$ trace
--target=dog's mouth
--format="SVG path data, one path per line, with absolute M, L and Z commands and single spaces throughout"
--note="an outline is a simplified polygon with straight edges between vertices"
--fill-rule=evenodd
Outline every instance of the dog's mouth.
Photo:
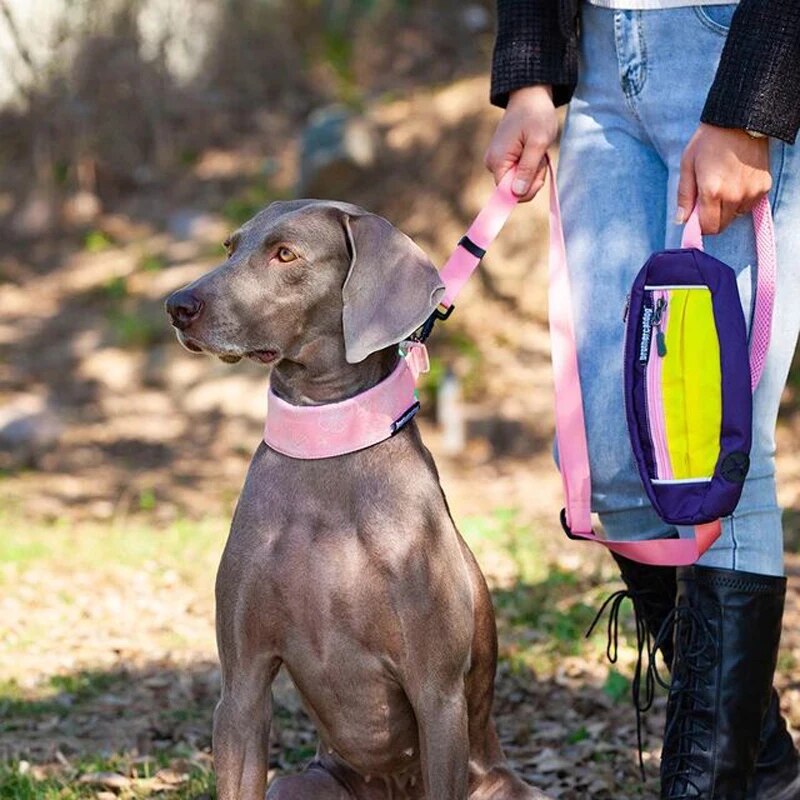
M 264 349 L 247 352 L 245 356 L 250 359 L 265 364 L 272 364 L 278 357 L 278 351 L 274 349 Z
M 217 356 L 220 360 L 226 363 L 236 363 L 245 358 L 264 364 L 271 364 L 278 359 L 279 351 L 273 348 L 269 348 L 240 352 L 233 352 L 221 351 L 202 343 L 180 331 L 177 331 L 178 338 L 183 347 L 194 353 L 206 353 Z
M 202 347 L 193 340 L 187 337 L 184 337 L 179 334 L 178 338 L 183 346 L 188 350 L 194 353 L 200 353 L 204 352 Z

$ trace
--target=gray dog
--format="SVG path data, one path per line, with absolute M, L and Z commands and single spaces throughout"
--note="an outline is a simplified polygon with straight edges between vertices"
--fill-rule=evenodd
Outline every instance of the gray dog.
M 321 739 L 315 760 L 303 773 L 279 779 L 270 787 L 267 800 L 540 800 L 546 796 L 524 784 L 506 764 L 491 717 L 497 648 L 492 602 L 482 573 L 451 519 L 434 464 L 413 420 L 389 440 L 352 454 L 316 460 L 292 459 L 261 443 L 252 460 L 216 579 L 217 635 L 222 671 L 222 694 L 214 716 L 213 747 L 220 800 L 263 800 L 267 780 L 272 682 L 282 664 L 289 671 Z M 226 243 L 228 261 L 169 297 L 166 307 L 183 345 L 193 352 L 208 352 L 232 363 L 244 357 L 272 365 L 271 386 L 280 397 L 295 405 L 323 404 L 352 396 L 382 380 L 397 363 L 397 344 L 424 322 L 435 308 L 443 290 L 437 271 L 421 249 L 384 219 L 347 203 L 300 200 L 274 203 L 235 232 Z

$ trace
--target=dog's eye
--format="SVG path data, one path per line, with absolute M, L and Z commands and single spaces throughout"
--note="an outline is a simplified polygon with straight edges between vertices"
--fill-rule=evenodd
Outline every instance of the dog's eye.
M 277 251 L 277 257 L 280 262 L 286 263 L 295 260 L 297 257 L 295 253 L 288 248 L 282 245 Z

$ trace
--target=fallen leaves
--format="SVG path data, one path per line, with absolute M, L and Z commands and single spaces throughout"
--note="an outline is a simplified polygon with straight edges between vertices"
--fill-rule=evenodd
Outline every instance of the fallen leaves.
M 107 788 L 116 790 L 120 790 L 129 788 L 131 784 L 131 780 L 123 775 L 113 772 L 93 772 L 82 775 L 79 779 L 79 783 L 97 787 Z

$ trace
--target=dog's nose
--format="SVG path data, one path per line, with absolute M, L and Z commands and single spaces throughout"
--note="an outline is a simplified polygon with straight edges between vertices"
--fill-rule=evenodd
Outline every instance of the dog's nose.
M 199 317 L 204 305 L 203 301 L 200 299 L 189 290 L 184 289 L 175 292 L 167 299 L 166 306 L 167 312 L 171 318 L 172 325 L 180 330 L 184 330 L 194 321 Z

